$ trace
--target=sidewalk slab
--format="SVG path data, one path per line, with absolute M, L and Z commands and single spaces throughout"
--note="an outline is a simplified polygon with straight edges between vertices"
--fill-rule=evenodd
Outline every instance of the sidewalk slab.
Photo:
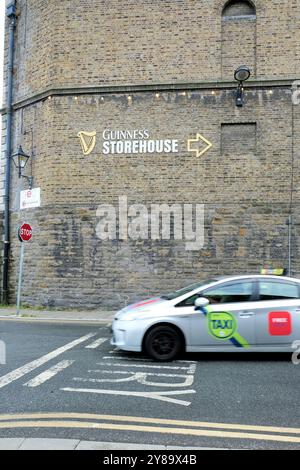
M 225 448 L 205 447 L 189 447 L 171 446 L 166 446 L 166 450 L 230 450 Z
M 10 307 L 2 307 L 0 310 L 0 319 L 5 320 L 22 321 L 35 322 L 33 321 L 58 322 L 74 322 L 107 323 L 111 323 L 115 315 L 116 311 L 106 310 L 103 309 L 82 311 L 74 310 L 69 310 L 65 311 L 61 310 L 43 310 L 27 309 L 21 310 L 20 315 L 16 315 L 16 308 Z
M 47 439 L 29 438 L 24 440 L 24 441 L 19 448 L 19 450 L 74 450 L 80 441 L 72 439 Z
M 205 447 L 185 447 L 179 446 L 157 445 L 142 444 L 128 443 L 101 442 L 81 441 L 75 450 L 186 450 L 184 451 L 193 450 L 227 450 L 225 449 L 221 449 Z
M 4 438 L 0 440 L 0 450 L 93 450 L 97 451 L 118 450 L 166 450 L 181 450 L 185 451 L 192 450 L 229 450 L 225 448 L 196 447 L 180 446 L 157 445 L 117 442 L 82 441 L 74 439 L 36 438 Z
M 19 449 L 24 441 L 26 439 L 22 438 L 3 438 L 5 439 L 0 439 L 0 450 L 19 450 Z
M 81 441 L 75 450 L 165 450 L 167 446 L 157 445 L 158 446 L 152 445 L 143 444 L 125 443 L 101 442 L 100 442 Z

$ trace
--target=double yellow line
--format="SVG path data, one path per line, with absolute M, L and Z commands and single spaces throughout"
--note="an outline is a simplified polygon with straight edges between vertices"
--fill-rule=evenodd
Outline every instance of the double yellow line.
M 94 414 L 84 413 L 40 413 L 28 414 L 24 414 L 10 415 L 11 414 L 0 415 L 0 429 L 23 428 L 81 428 L 95 430 L 109 430 L 128 431 L 149 433 L 172 434 L 213 438 L 231 439 L 235 439 L 284 442 L 291 443 L 300 443 L 300 428 L 277 427 L 237 424 L 217 423 L 177 420 L 111 415 Z

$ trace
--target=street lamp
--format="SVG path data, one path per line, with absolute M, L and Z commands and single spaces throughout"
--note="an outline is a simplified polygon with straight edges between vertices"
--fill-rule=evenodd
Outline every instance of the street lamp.
M 32 188 L 33 178 L 22 174 L 23 171 L 31 155 L 27 155 L 23 150 L 21 145 L 20 144 L 18 151 L 14 154 L 11 157 L 13 161 L 15 166 L 18 170 L 18 174 L 20 179 L 22 177 L 28 180 L 30 189 Z
M 250 69 L 247 66 L 243 65 L 236 69 L 234 73 L 234 77 L 238 84 L 236 95 L 236 106 L 241 108 L 244 104 L 244 90 L 243 83 L 250 78 L 251 73 Z

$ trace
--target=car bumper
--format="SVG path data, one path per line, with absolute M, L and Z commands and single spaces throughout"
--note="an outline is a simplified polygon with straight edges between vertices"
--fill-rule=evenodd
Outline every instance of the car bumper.
M 114 320 L 112 326 L 112 334 L 111 345 L 127 351 L 131 351 L 142 352 L 142 343 L 144 330 L 138 326 L 136 322 L 116 320 Z

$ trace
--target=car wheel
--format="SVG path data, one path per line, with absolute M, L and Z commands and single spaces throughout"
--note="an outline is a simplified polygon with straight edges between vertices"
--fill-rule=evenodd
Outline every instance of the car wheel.
M 175 329 L 170 326 L 166 325 L 162 325 L 156 327 L 149 331 L 145 339 L 144 345 L 146 353 L 154 359 L 158 361 L 169 361 L 175 358 L 182 349 L 182 339 L 179 333 Z

